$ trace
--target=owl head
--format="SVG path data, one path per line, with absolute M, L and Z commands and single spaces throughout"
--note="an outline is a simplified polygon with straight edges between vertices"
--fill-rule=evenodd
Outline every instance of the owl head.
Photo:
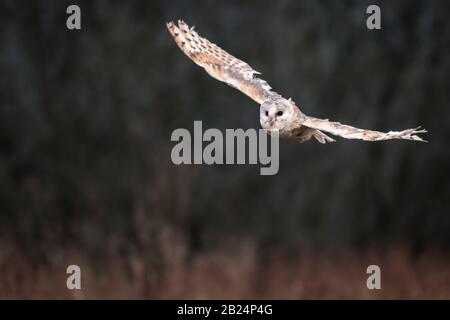
M 274 130 L 272 129 L 280 130 L 289 128 L 298 117 L 299 110 L 292 100 L 285 99 L 280 96 L 275 96 L 277 97 L 267 99 L 261 104 L 260 109 L 260 121 L 262 128 Z

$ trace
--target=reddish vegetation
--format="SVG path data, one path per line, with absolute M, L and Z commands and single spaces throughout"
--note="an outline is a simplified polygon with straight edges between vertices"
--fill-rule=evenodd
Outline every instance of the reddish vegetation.
M 408 254 L 407 250 L 397 249 L 382 253 L 373 252 L 364 254 L 315 254 L 303 251 L 258 255 L 252 246 L 245 246 L 236 251 L 224 250 L 188 256 L 182 246 L 167 246 L 162 255 L 157 259 L 148 251 L 148 255 L 128 254 L 127 257 L 111 254 L 103 258 L 89 258 L 76 250 L 55 250 L 50 253 L 46 263 L 34 264 L 17 250 L 3 244 L 0 253 L 0 299 L 29 298 L 33 299 L 48 298 L 54 299 L 67 298 L 93 299 L 97 298 L 150 299 L 294 299 L 403 299 L 424 298 L 450 299 L 450 259 L 431 253 L 415 257 Z M 82 269 L 82 291 L 70 291 L 66 289 L 66 268 L 68 264 L 78 264 Z M 382 271 L 382 290 L 369 291 L 366 287 L 366 267 L 371 264 L 378 264 Z

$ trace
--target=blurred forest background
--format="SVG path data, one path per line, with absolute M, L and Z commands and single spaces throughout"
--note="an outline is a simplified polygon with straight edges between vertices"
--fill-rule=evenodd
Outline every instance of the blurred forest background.
M 337 0 L 267 1 L 23 1 L 1 0 L 0 5 L 0 298 L 425 298 L 450 298 L 450 26 L 448 1 L 345 1 Z M 337 143 L 323 146 L 313 141 L 302 145 L 289 141 L 280 142 L 280 172 L 274 176 L 259 176 L 259 166 L 230 165 L 226 166 L 174 166 L 170 159 L 172 131 L 178 127 L 192 129 L 194 120 L 202 120 L 204 128 L 259 128 L 259 106 L 243 94 L 209 77 L 179 50 L 166 29 L 164 22 L 180 18 L 195 26 L 198 32 L 255 68 L 280 93 L 295 100 L 305 113 L 361 127 L 381 130 L 402 129 L 421 125 L 427 129 L 428 144 L 399 141 L 370 143 L 338 139 Z M 81 266 L 83 291 L 66 290 L 66 268 L 70 263 Z M 382 291 L 369 291 L 366 287 L 366 267 L 377 263 L 382 269 Z M 78 3 L 82 12 L 82 30 L 70 32 L 66 27 L 66 7 Z M 373 3 L 382 7 L 382 31 L 368 31 L 366 8 Z

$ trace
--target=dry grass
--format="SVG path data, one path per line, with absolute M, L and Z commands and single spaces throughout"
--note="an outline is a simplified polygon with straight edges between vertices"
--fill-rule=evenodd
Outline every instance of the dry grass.
M 15 247 L 2 244 L 0 255 L 0 298 L 5 299 L 25 298 L 38 299 L 44 298 L 57 299 L 65 298 L 90 299 L 102 298 L 121 299 L 323 299 L 433 299 L 450 299 L 450 259 L 432 253 L 413 258 L 402 249 L 382 253 L 350 254 L 315 254 L 301 250 L 294 252 L 258 254 L 251 245 L 242 246 L 237 250 L 219 249 L 215 251 L 196 255 L 188 254 L 182 245 L 168 246 L 163 250 L 164 254 L 157 259 L 149 251 L 147 255 L 130 254 L 126 257 L 111 253 L 104 258 L 97 258 L 95 263 L 76 249 L 52 250 L 46 263 L 34 264 Z M 82 269 L 82 291 L 70 291 L 66 289 L 66 267 L 70 264 L 78 264 Z M 382 270 L 382 290 L 369 291 L 366 287 L 366 267 L 371 264 L 378 264 Z

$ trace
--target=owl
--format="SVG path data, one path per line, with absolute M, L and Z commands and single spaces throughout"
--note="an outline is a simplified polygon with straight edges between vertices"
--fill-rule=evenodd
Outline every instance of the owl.
M 260 123 L 263 129 L 267 130 L 269 134 L 275 134 L 283 138 L 293 139 L 302 143 L 314 138 L 322 144 L 336 141 L 325 133 L 348 139 L 359 139 L 367 141 L 377 141 L 398 139 L 427 142 L 418 135 L 427 131 L 419 127 L 405 130 L 384 132 L 361 129 L 324 119 L 307 116 L 300 110 L 292 99 L 286 99 L 272 89 L 267 82 L 257 77 L 260 73 L 256 71 L 246 63 L 236 58 L 215 44 L 200 36 L 196 31 L 180 19 L 177 24 L 168 21 L 167 28 L 179 47 L 191 60 L 204 69 L 210 76 L 239 90 L 260 104 Z

